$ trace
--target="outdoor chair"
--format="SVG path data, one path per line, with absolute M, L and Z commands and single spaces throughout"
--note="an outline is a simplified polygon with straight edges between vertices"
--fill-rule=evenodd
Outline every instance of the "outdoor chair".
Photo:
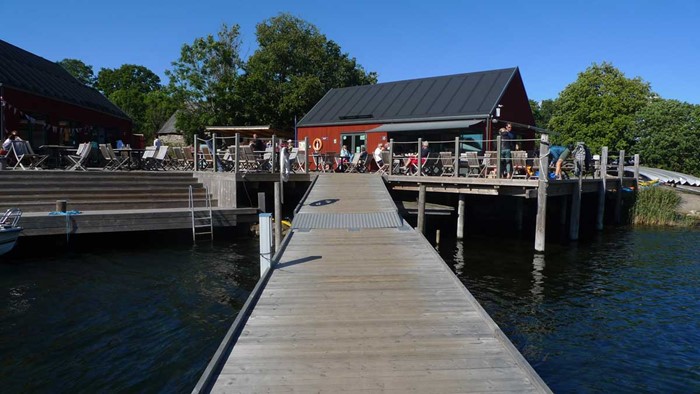
M 101 154 L 105 161 L 105 164 L 102 169 L 105 171 L 111 171 L 115 170 L 116 166 L 118 166 L 118 162 L 116 161 L 116 157 L 113 158 L 107 148 L 106 144 L 98 144 L 98 148 Z
M 381 175 L 388 174 L 388 171 L 391 164 L 391 161 L 390 152 L 386 151 L 382 151 L 381 154 L 383 164 L 382 166 L 378 166 L 376 173 Z
M 143 169 L 151 169 L 154 164 L 154 159 L 156 151 L 156 147 L 152 146 L 149 146 L 145 148 L 145 149 L 141 159 Z
M 153 157 L 153 161 L 152 169 L 157 170 L 161 169 L 163 170 L 167 170 L 168 162 L 167 163 L 168 157 L 168 153 L 169 147 L 165 145 L 160 145 L 162 146 L 158 147 Z
M 511 151 L 512 169 L 512 178 L 527 178 L 528 176 L 526 161 L 527 159 L 527 151 Z
M 38 155 L 34 153 L 29 142 L 27 141 L 20 141 L 17 140 L 13 141 L 10 149 L 12 157 L 14 158 L 14 165 L 12 169 L 19 167 L 23 170 L 30 169 L 34 169 L 36 170 L 41 169 L 40 165 L 44 162 L 49 155 Z
M 204 145 L 200 147 L 199 159 L 199 163 L 198 170 L 204 170 L 208 168 L 213 168 L 213 157 L 208 146 Z
M 466 160 L 467 166 L 467 177 L 480 177 L 481 175 L 482 169 L 476 152 L 466 152 L 463 154 Z
M 497 151 L 486 151 L 484 153 L 482 173 L 482 177 L 497 177 L 498 160 Z
M 355 173 L 359 172 L 358 170 L 358 166 L 360 162 L 360 154 L 356 153 L 353 157 L 352 159 L 347 165 L 346 173 Z
M 182 149 L 182 152 L 185 158 L 185 169 L 188 170 L 193 170 L 195 162 L 193 153 L 191 147 L 186 147 Z
M 454 176 L 454 161 L 450 152 L 440 152 L 439 156 L 440 164 L 441 162 L 442 171 L 441 176 Z
M 175 156 L 175 161 L 178 170 L 184 170 L 188 169 L 188 163 L 182 147 L 177 146 L 172 148 L 172 150 Z
M 421 176 L 439 176 L 441 173 L 441 165 L 440 156 L 438 153 L 434 153 L 430 152 L 427 156 L 422 164 L 421 169 Z
M 78 170 L 87 171 L 86 162 L 89 158 L 92 147 L 91 143 L 84 143 L 79 145 L 78 149 L 75 155 L 68 155 L 66 156 L 71 163 L 66 170 L 73 171 Z

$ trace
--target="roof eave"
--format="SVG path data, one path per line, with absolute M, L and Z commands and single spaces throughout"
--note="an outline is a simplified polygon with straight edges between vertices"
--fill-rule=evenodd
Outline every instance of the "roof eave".
M 404 119 L 370 119 L 358 121 L 334 122 L 326 122 L 300 125 L 296 126 L 299 128 L 306 127 L 335 126 L 371 124 L 380 124 L 403 123 L 410 123 L 426 121 L 438 121 L 461 120 L 486 119 L 488 118 L 490 114 L 474 114 L 470 115 L 449 116 L 439 117 L 428 117 Z

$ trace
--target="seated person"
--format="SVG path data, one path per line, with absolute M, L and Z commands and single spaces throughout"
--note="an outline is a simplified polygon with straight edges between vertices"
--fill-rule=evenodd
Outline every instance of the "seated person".
M 339 154 L 340 162 L 340 164 L 338 170 L 343 171 L 344 171 L 345 165 L 348 161 L 350 161 L 351 154 L 348 150 L 346 145 L 343 145 Z
M 422 145 L 420 152 L 420 156 L 424 159 L 428 157 L 430 153 L 429 145 L 428 141 L 424 141 L 423 140 Z
M 381 154 L 383 150 L 383 144 L 381 143 L 380 142 L 374 152 L 373 156 L 376 163 L 379 168 L 383 167 L 384 163 L 382 159 L 382 155 Z
M 567 147 L 555 145 L 552 145 L 549 150 L 549 154 L 550 163 L 555 163 L 555 174 L 557 181 L 562 179 L 561 171 L 563 162 L 569 157 L 570 151 Z

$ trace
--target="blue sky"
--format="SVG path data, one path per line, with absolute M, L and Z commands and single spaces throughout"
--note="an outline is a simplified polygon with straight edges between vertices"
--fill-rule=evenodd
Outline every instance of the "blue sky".
M 126 63 L 144 65 L 166 79 L 164 72 L 178 56 L 182 44 L 218 31 L 222 23 L 240 24 L 243 35 L 243 55 L 248 56 L 255 51 L 255 24 L 282 12 L 289 12 L 314 24 L 330 39 L 335 41 L 367 70 L 376 71 L 381 82 L 519 66 L 530 98 L 537 100 L 553 98 L 593 62 L 610 61 L 630 78 L 638 76 L 651 83 L 653 90 L 663 97 L 700 104 L 700 2 L 695 0 L 577 1 L 517 1 L 513 0 L 487 1 L 334 1 L 330 0 L 290 1 L 191 1 L 178 6 L 176 1 L 153 0 L 104 2 L 91 0 L 37 1 L 3 0 L 0 4 L 0 38 L 50 60 L 77 58 L 94 67 L 96 73 L 102 67 L 115 68 Z

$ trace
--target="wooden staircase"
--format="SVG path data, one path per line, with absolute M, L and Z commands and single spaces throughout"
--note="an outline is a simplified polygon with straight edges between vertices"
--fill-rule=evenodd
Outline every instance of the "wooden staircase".
M 206 190 L 190 172 L 145 172 L 140 171 L 124 172 L 104 172 L 32 171 L 0 171 L 0 204 L 19 208 L 24 212 L 50 212 L 56 210 L 56 200 L 67 200 L 67 210 L 84 211 L 177 208 L 189 208 L 189 185 L 193 190 L 193 200 L 195 207 L 206 207 Z M 217 207 L 217 201 L 212 199 L 212 205 Z

